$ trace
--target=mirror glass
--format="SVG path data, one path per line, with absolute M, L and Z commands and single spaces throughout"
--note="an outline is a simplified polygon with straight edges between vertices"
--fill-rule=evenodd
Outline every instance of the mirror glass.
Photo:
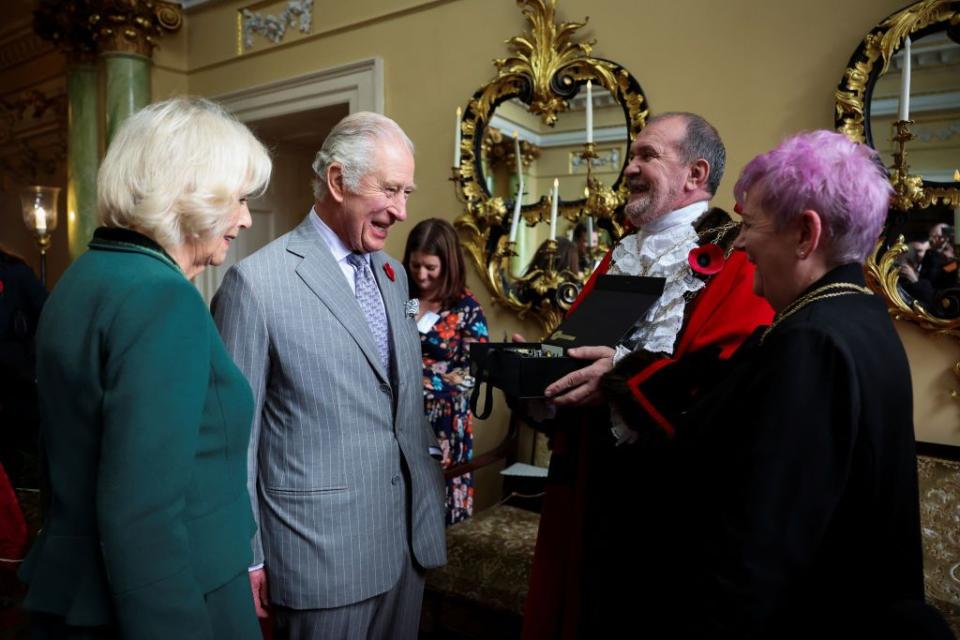
M 558 21 L 555 2 L 524 0 L 519 3 L 529 29 L 507 41 L 511 56 L 493 60 L 498 74 L 476 91 L 462 111 L 457 111 L 452 182 L 465 211 L 454 222 L 467 256 L 496 302 L 522 318 L 535 319 L 549 335 L 559 325 L 575 296 L 609 245 L 625 232 L 623 206 L 627 193 L 621 179 L 629 141 L 644 127 L 651 108 L 637 79 L 615 61 L 590 57 L 595 40 L 581 41 L 577 33 L 587 22 Z M 546 270 L 530 266 L 544 242 L 550 250 Z M 577 239 L 587 247 L 570 252 L 567 240 L 576 247 Z M 551 200 L 559 205 L 552 226 Z M 559 197 L 550 199 L 556 180 Z
M 516 194 L 519 177 L 516 159 L 519 144 L 524 185 L 523 206 L 544 203 L 539 219 L 520 224 L 515 250 L 518 255 L 510 260 L 510 279 L 522 277 L 544 262 L 543 250 L 550 234 L 548 199 L 557 178 L 561 205 L 582 207 L 584 203 L 587 171 L 585 161 L 581 156 L 586 140 L 586 89 L 582 85 L 577 94 L 568 100 L 569 108 L 560 114 L 554 126 L 546 125 L 539 115 L 530 113 L 527 105 L 517 97 L 500 103 L 494 111 L 481 143 L 481 179 L 491 197 L 500 197 L 512 207 Z M 594 86 L 592 91 L 593 109 L 593 139 L 597 156 L 593 161 L 592 174 L 609 188 L 616 183 L 625 163 L 629 136 L 623 109 L 606 89 Z M 594 226 L 591 244 L 588 234 L 588 223 L 582 215 L 572 221 L 560 215 L 557 226 L 558 249 L 554 259 L 556 271 L 567 270 L 585 280 L 610 244 L 610 234 L 605 230 Z
M 921 176 L 926 183 L 955 183 L 955 173 L 960 166 L 960 44 L 949 38 L 946 31 L 940 30 L 913 38 L 911 48 L 909 118 L 915 123 L 909 128 L 914 137 L 907 144 L 907 159 L 911 174 Z M 908 249 L 896 259 L 899 272 L 896 286 L 900 297 L 909 305 L 919 304 L 930 315 L 943 319 L 960 318 L 960 282 L 956 251 L 958 237 L 956 226 L 960 208 L 938 202 L 926 208 L 914 208 L 891 227 L 888 238 L 891 242 L 902 234 Z M 894 53 L 888 72 L 876 79 L 870 99 L 870 143 L 879 151 L 886 167 L 894 166 L 894 123 L 899 119 L 900 99 L 906 53 L 902 46 Z
M 515 97 L 496 106 L 485 136 L 481 154 L 483 179 L 491 195 L 513 200 L 516 176 L 515 147 L 512 133 L 517 132 L 520 142 L 526 191 L 525 202 L 534 202 L 549 194 L 554 178 L 559 178 L 561 200 L 566 201 L 582 200 L 586 168 L 581 156 L 586 140 L 585 91 L 582 86 L 577 95 L 568 101 L 570 108 L 560 114 L 554 126 L 545 125 L 538 115 L 529 113 L 527 105 Z M 607 90 L 594 87 L 593 92 L 594 114 L 594 140 L 598 156 L 593 165 L 594 174 L 608 185 L 616 181 L 622 167 L 627 147 L 628 133 L 623 110 Z
M 955 172 L 960 166 L 960 44 L 950 39 L 945 31 L 939 31 L 918 38 L 912 41 L 909 116 L 914 122 L 910 130 L 915 138 L 907 144 L 910 174 L 921 175 L 926 182 L 953 183 Z M 886 74 L 878 78 L 874 85 L 870 102 L 870 125 L 871 143 L 881 154 L 885 165 L 890 166 L 894 163 L 893 123 L 898 119 L 899 100 L 904 64 L 904 52 L 902 46 L 894 55 Z
M 960 317 L 960 271 L 957 260 L 955 218 L 953 210 L 945 205 L 936 205 L 929 208 L 911 212 L 906 221 L 899 229 L 894 230 L 894 236 L 903 235 L 908 250 L 898 257 L 899 275 L 897 282 L 898 293 L 908 305 L 918 303 L 933 316 L 946 319 Z

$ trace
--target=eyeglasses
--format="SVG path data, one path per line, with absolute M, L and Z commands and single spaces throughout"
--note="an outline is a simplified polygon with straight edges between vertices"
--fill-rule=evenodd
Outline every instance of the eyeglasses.
M 387 198 L 395 203 L 399 201 L 406 203 L 409 198 L 413 193 L 413 189 L 409 188 L 391 187 L 383 187 L 383 193 Z

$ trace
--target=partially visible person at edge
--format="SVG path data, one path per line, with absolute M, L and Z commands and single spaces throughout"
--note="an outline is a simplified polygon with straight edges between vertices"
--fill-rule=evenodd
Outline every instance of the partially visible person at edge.
M 664 292 L 631 334 L 615 348 L 602 346 L 574 348 L 569 354 L 591 363 L 555 382 L 544 391 L 558 411 L 557 419 L 542 426 L 551 433 L 553 453 L 524 620 L 523 638 L 554 638 L 592 635 L 599 637 L 646 630 L 648 614 L 671 595 L 662 591 L 657 577 L 671 570 L 669 559 L 656 552 L 669 530 L 654 518 L 635 525 L 645 514 L 663 512 L 661 485 L 672 469 L 672 447 L 659 446 L 675 428 L 675 417 L 713 382 L 715 374 L 746 337 L 773 316 L 768 304 L 752 292 L 753 266 L 741 252 L 731 250 L 737 226 L 724 211 L 710 208 L 709 199 L 715 194 L 724 170 L 725 149 L 716 130 L 699 115 L 669 112 L 652 118 L 632 143 L 625 175 L 630 192 L 625 211 L 636 232 L 623 237 L 597 268 L 578 300 L 588 297 L 598 276 L 605 273 L 666 278 Z M 602 376 L 629 355 L 642 380 L 644 420 L 665 435 L 640 441 L 617 414 L 609 410 L 600 383 Z
M 575 227 L 573 231 L 573 242 L 576 248 L 579 267 L 578 271 L 589 273 L 592 269 L 594 261 L 593 254 L 593 248 L 597 244 L 598 236 L 596 231 L 592 232 L 593 238 L 588 233 L 588 226 L 583 222 L 579 222 Z
M 555 242 L 554 249 L 552 256 L 548 251 L 549 240 L 543 241 L 536 250 L 532 258 L 523 272 L 525 276 L 530 276 L 536 271 L 544 272 L 551 268 L 565 280 L 577 282 L 581 275 L 579 259 L 575 243 L 566 238 L 558 237 Z M 530 281 L 520 279 L 509 284 L 518 299 L 527 300 L 536 295 L 531 289 Z
M 32 612 L 34 638 L 176 638 L 255 639 L 261 637 L 246 573 L 255 526 L 246 489 L 246 456 L 253 406 L 251 388 L 226 352 L 202 297 L 189 279 L 224 260 L 231 242 L 252 223 L 246 199 L 266 188 L 272 169 L 267 151 L 248 129 L 214 103 L 202 99 L 176 98 L 148 106 L 125 121 L 111 143 L 98 175 L 98 210 L 101 223 L 86 252 L 69 266 L 43 309 L 37 336 L 41 423 L 51 497 L 42 532 L 19 573 L 30 584 L 23 606 Z
M 736 352 L 726 377 L 687 414 L 677 442 L 685 461 L 674 486 L 686 488 L 676 498 L 687 505 L 679 520 L 674 583 L 663 583 L 680 604 L 674 627 L 684 637 L 790 638 L 919 637 L 924 596 L 911 383 L 907 359 L 884 303 L 865 286 L 863 264 L 882 232 L 892 189 L 875 151 L 834 132 L 816 131 L 797 135 L 747 164 L 734 190 L 743 223 L 735 244 L 756 266 L 753 287 L 777 311 L 771 326 L 759 330 Z
M 27 542 L 27 528 L 14 487 L 38 487 L 38 417 L 34 340 L 38 319 L 48 293 L 32 270 L 20 257 L 0 247 L 0 429 L 0 544 L 0 568 L 16 569 L 25 554 Z
M 35 333 L 40 313 L 48 293 L 31 268 L 19 257 L 0 248 L 0 460 L 13 483 L 18 486 L 37 487 L 37 442 L 39 417 L 37 413 L 35 357 Z
M 555 241 L 552 263 L 552 268 L 559 273 L 566 271 L 576 275 L 581 272 L 581 265 L 576 242 L 559 236 Z M 524 273 L 529 274 L 536 270 L 546 271 L 551 265 L 551 255 L 547 252 L 549 239 L 540 244 Z
M 469 407 L 469 393 L 475 383 L 470 373 L 470 344 L 488 341 L 488 328 L 481 306 L 465 285 L 465 269 L 459 240 L 455 229 L 447 221 L 434 218 L 419 222 L 408 235 L 403 261 L 410 284 L 410 295 L 419 301 L 417 316 L 423 362 L 424 410 L 436 434 L 442 453 L 443 469 L 472 460 L 473 439 L 472 418 Z M 473 512 L 473 473 L 468 473 L 446 481 L 446 524 L 450 525 L 468 518 Z

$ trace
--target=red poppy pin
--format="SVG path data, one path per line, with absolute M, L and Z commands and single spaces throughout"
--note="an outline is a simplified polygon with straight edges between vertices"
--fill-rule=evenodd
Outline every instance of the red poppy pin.
M 697 247 L 690 251 L 688 255 L 688 261 L 693 271 L 699 274 L 708 276 L 713 275 L 722 270 L 725 260 L 723 251 L 714 243 L 709 243 L 702 246 Z
M 395 273 L 393 267 L 388 263 L 384 263 L 383 268 L 387 276 L 391 282 L 395 281 Z

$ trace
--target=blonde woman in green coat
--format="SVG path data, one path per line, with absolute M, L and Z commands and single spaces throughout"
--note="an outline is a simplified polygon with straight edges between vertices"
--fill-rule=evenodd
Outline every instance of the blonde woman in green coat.
M 101 223 L 87 251 L 63 274 L 40 317 L 37 341 L 42 432 L 51 493 L 43 530 L 20 572 L 29 585 L 24 607 L 33 612 L 33 633 L 39 638 L 259 639 L 247 571 L 255 525 L 246 488 L 246 456 L 253 404 L 250 387 L 227 353 L 201 296 L 189 281 L 207 266 L 220 264 L 238 233 L 252 224 L 245 198 L 265 190 L 272 167 L 267 151 L 248 129 L 218 106 L 206 100 L 179 98 L 151 105 L 128 119 L 115 136 L 98 174 L 98 206 Z

